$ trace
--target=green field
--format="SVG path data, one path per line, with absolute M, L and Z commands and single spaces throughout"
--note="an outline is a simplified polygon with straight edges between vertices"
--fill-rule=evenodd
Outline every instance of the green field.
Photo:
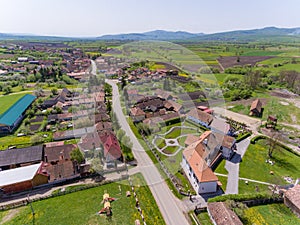
M 32 203 L 35 213 L 34 222 L 32 216 L 30 206 L 22 207 L 18 209 L 19 212 L 9 221 L 3 224 L 23 225 L 26 224 L 47 224 L 51 225 L 55 224 L 59 225 L 60 224 L 65 225 L 70 224 L 74 225 L 91 224 L 125 224 L 123 225 L 133 224 L 136 219 L 142 221 L 138 211 L 135 207 L 135 200 L 133 195 L 130 197 L 126 197 L 126 191 L 131 190 L 128 181 L 124 181 L 120 183 L 113 183 L 77 192 Z M 148 187 L 144 185 L 146 183 L 140 173 L 133 176 L 135 188 L 147 224 L 156 224 L 158 225 L 165 224 L 159 211 L 155 201 Z M 97 212 L 103 207 L 102 196 L 106 191 L 108 193 L 117 200 L 111 203 L 113 216 L 109 221 L 106 216 L 98 215 Z M 6 215 L 10 213 L 9 211 L 0 213 L 0 218 L 5 213 Z
M 244 212 L 243 220 L 245 225 L 250 225 L 254 224 L 259 225 L 292 225 L 296 225 L 300 223 L 300 219 L 295 216 L 290 209 L 283 204 L 270 204 L 266 205 L 263 205 L 252 207 L 248 209 L 247 208 Z
M 28 146 L 31 145 L 30 140 L 30 136 L 28 136 L 18 137 L 13 135 L 9 135 L 9 136 L 0 137 L 0 150 L 4 150 L 11 146 L 15 145 L 16 146 L 20 145 L 24 145 Z
M 250 144 L 247 151 L 244 156 L 243 160 L 240 164 L 239 176 L 241 177 L 267 182 L 274 184 L 284 184 L 286 183 L 283 178 L 285 176 L 289 176 L 293 178 L 293 179 L 297 179 L 300 173 L 300 157 L 280 147 L 274 151 L 272 161 L 276 163 L 272 166 L 271 164 L 265 162 L 268 158 L 268 149 L 267 145 L 266 140 L 259 140 L 254 144 Z M 274 173 L 272 176 L 269 171 L 273 171 Z
M 201 213 L 197 215 L 198 220 L 200 221 L 201 225 L 213 225 L 213 223 L 211 221 L 209 216 L 207 212 L 201 212 Z
M 4 113 L 7 110 L 16 102 L 26 94 L 27 93 L 21 93 L 17 94 L 14 94 L 3 96 L 0 97 L 0 115 Z

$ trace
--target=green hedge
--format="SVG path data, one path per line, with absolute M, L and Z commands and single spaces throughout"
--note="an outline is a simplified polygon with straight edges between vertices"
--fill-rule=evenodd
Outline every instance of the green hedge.
M 181 122 L 181 118 L 180 117 L 176 117 L 178 118 L 175 118 L 161 122 L 158 124 L 161 126 L 168 126 L 173 124 L 180 123 Z
M 250 142 L 251 144 L 255 144 L 256 142 L 257 141 L 262 139 L 266 139 L 268 137 L 261 135 L 257 136 L 256 136 L 252 138 Z
M 271 195 L 266 193 L 260 193 L 258 194 L 231 194 L 219 196 L 212 198 L 209 199 L 208 202 L 223 202 L 227 200 L 233 200 L 239 202 L 250 200 L 259 199 L 264 199 L 271 198 L 275 197 Z
M 239 142 L 245 139 L 250 136 L 251 136 L 251 133 L 248 132 L 242 135 L 236 139 L 236 142 Z

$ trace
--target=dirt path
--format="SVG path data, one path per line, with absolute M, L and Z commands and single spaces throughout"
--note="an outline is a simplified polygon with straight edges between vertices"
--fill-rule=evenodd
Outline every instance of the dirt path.
M 5 223 L 11 220 L 12 219 L 19 213 L 20 209 L 21 208 L 17 208 L 15 209 L 9 210 L 5 216 L 4 216 L 0 222 L 0 225 Z

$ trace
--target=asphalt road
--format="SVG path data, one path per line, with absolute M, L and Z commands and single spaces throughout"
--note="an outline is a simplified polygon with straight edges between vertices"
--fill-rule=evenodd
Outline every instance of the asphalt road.
M 138 162 L 138 165 L 152 193 L 167 225 L 185 225 L 189 224 L 189 223 L 185 216 L 183 211 L 184 211 L 182 203 L 173 195 L 166 183 L 153 163 L 141 145 L 132 131 L 122 111 L 119 97 L 119 93 L 116 81 L 108 80 L 106 82 L 112 85 L 113 91 L 113 109 L 123 130 L 125 131 L 127 136 L 129 136 L 133 144 L 133 153 Z

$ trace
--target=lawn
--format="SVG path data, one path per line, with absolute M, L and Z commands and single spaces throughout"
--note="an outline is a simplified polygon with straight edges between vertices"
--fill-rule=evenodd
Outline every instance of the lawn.
M 162 151 L 167 154 L 171 154 L 175 153 L 178 149 L 180 147 L 176 146 L 168 146 Z
M 265 162 L 268 157 L 268 149 L 266 140 L 259 140 L 254 144 L 250 144 L 246 152 L 240 165 L 240 177 L 241 177 L 277 184 L 284 184 L 285 182 L 283 178 L 285 176 L 291 176 L 294 180 L 300 175 L 300 157 L 280 147 L 273 153 L 273 157 L 274 158 L 270 159 L 276 163 L 272 166 L 271 164 Z M 272 176 L 269 171 L 273 171 L 274 173 Z
M 261 224 L 276 225 L 280 224 L 281 225 L 296 225 L 300 223 L 300 219 L 295 216 L 288 207 L 287 207 L 283 204 L 270 204 L 266 205 L 262 205 L 249 208 L 244 211 L 244 216 L 243 220 L 245 221 L 244 224 L 248 225 L 257 224 L 257 225 Z
M 201 212 L 201 213 L 197 215 L 198 220 L 200 221 L 201 225 L 213 225 L 213 223 L 211 221 L 209 216 L 207 212 Z
M 120 183 L 114 183 L 69 194 L 66 195 L 32 203 L 32 205 L 35 211 L 35 224 L 70 224 L 74 225 L 89 224 L 125 224 L 123 225 L 133 224 L 136 219 L 142 220 L 138 211 L 135 207 L 135 200 L 133 195 L 130 197 L 126 197 L 126 191 L 131 189 L 126 180 Z M 148 187 L 144 185 L 145 182 L 141 174 L 138 174 L 133 176 L 136 192 L 147 224 L 165 224 L 153 197 Z M 12 224 L 16 225 L 21 224 L 30 224 L 34 222 L 31 213 L 30 206 L 21 207 L 18 214 L 5 224 Z M 109 220 L 104 216 L 97 215 L 97 212 L 103 207 L 102 196 L 107 191 L 113 198 L 114 196 L 117 200 L 111 203 L 113 215 L 111 220 Z
M 166 145 L 165 140 L 161 138 L 157 138 L 155 142 L 156 146 L 160 149 L 164 148 Z
M 234 105 L 231 109 L 230 107 L 230 111 L 237 112 L 235 113 L 240 113 L 246 115 L 248 115 L 250 110 L 250 105 L 248 106 L 246 106 L 242 104 L 237 104 L 239 105 Z
M 168 139 L 174 139 L 180 136 L 180 135 L 193 133 L 197 133 L 197 130 L 184 128 L 174 128 L 171 132 L 165 135 L 165 138 Z
M 264 110 L 263 116 L 263 120 L 266 120 L 269 115 L 275 115 L 277 118 L 279 122 L 292 123 L 296 123 L 294 122 L 300 121 L 300 112 L 299 108 L 298 108 L 292 104 L 284 105 L 277 99 L 276 98 L 272 98 L 267 104 L 263 106 Z M 293 116 L 294 118 L 294 119 L 292 118 Z
M 0 115 L 4 113 L 6 111 L 16 102 L 25 95 L 25 93 L 22 93 L 18 94 L 14 94 L 2 96 L 0 98 Z

